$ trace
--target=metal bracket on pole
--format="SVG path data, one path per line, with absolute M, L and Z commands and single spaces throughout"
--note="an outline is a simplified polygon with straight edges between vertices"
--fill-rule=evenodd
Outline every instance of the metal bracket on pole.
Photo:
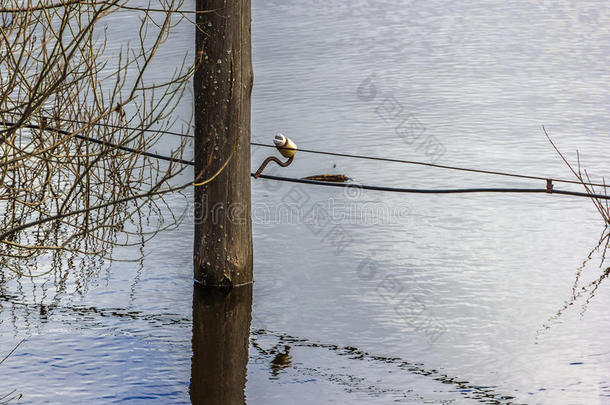
M 275 135 L 274 143 L 276 147 L 283 156 L 288 158 L 288 160 L 284 162 L 273 156 L 266 158 L 253 176 L 254 178 L 258 178 L 262 173 L 266 166 L 272 161 L 276 163 L 282 167 L 286 167 L 290 165 L 294 159 L 297 149 L 297 145 L 292 141 L 286 137 L 282 134 Z

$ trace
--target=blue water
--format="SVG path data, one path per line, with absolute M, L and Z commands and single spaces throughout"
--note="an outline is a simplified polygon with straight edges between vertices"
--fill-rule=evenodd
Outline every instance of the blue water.
M 582 299 L 547 329 L 542 328 L 570 296 L 576 269 L 599 238 L 604 224 L 589 200 L 553 195 L 404 195 L 356 190 L 345 191 L 256 180 L 252 183 L 254 224 L 255 277 L 251 331 L 250 359 L 247 372 L 246 397 L 249 404 L 388 403 L 455 403 L 610 404 L 609 290 L 603 283 L 581 316 Z M 540 128 L 543 123 L 559 147 L 573 160 L 578 148 L 584 166 L 597 181 L 607 174 L 609 67 L 609 5 L 600 1 L 451 1 L 443 0 L 310 2 L 254 0 L 252 26 L 255 81 L 252 111 L 252 139 L 268 143 L 279 130 L 304 147 L 567 178 L 572 174 L 558 158 Z M 8 271 L 0 281 L 0 357 L 22 339 L 26 341 L 1 366 L 0 396 L 14 389 L 23 394 L 22 403 L 188 403 L 191 372 L 192 297 L 192 219 L 187 217 L 179 228 L 162 233 L 138 251 L 116 249 L 116 257 L 143 259 L 135 262 L 75 263 L 65 282 L 53 277 L 33 281 L 14 277 Z M 338 172 L 366 184 L 412 187 L 526 186 L 544 188 L 544 183 L 402 165 L 300 154 L 287 169 L 270 166 L 269 173 L 296 176 Z M 193 45 L 192 27 L 182 24 L 159 58 L 168 66 Z M 190 192 L 169 198 L 171 210 L 189 209 Z M 290 345 L 290 362 L 273 366 L 274 353 Z M 334 214 L 326 221 L 307 221 L 316 206 Z M 270 153 L 268 149 L 252 148 L 253 169 Z M 587 281 L 601 273 L 594 258 L 584 274 Z M 187 94 L 179 113 L 188 116 L 192 99 Z

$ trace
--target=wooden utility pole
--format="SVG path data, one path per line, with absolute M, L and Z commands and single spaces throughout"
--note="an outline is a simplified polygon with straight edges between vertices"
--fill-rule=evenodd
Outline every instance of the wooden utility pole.
M 252 245 L 250 179 L 250 101 L 253 79 L 251 60 L 251 0 L 197 0 L 197 13 L 196 46 L 199 64 L 194 76 L 195 118 L 195 184 L 205 182 L 222 170 L 214 179 L 201 186 L 195 186 L 195 216 L 194 271 L 195 280 L 207 286 L 230 287 L 246 284 L 252 282 Z

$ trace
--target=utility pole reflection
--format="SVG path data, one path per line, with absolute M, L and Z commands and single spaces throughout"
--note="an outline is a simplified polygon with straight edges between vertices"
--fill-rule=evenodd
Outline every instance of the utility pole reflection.
M 237 287 L 229 291 L 203 287 L 195 283 L 193 298 L 193 335 L 192 346 L 193 350 L 190 395 L 192 404 L 228 405 L 245 404 L 245 386 L 247 373 L 248 353 L 252 303 L 252 285 Z

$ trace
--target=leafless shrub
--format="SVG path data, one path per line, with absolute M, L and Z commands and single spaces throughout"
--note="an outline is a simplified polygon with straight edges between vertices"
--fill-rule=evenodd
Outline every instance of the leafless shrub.
M 61 266 L 83 256 L 94 258 L 109 258 L 115 246 L 139 246 L 158 232 L 177 223 L 180 217 L 162 214 L 169 209 L 163 196 L 168 193 L 181 191 L 192 183 L 177 185 L 175 180 L 186 167 L 175 162 L 163 162 L 137 152 L 151 150 L 162 135 L 148 130 L 166 130 L 175 125 L 174 112 L 188 84 L 195 67 L 185 56 L 162 83 L 152 81 L 149 76 L 154 57 L 166 41 L 173 27 L 186 17 L 180 9 L 183 1 L 159 1 L 157 9 L 132 7 L 127 0 L 40 2 L 14 0 L 2 3 L 0 10 L 0 208 L 4 214 L 0 219 L 0 266 L 20 277 L 41 277 L 51 274 L 62 279 Z M 132 26 L 138 43 L 131 46 L 124 44 L 119 52 L 108 52 L 107 20 L 116 13 L 130 13 L 139 23 Z M 170 156 L 180 159 L 186 144 L 181 141 Z M 127 152 L 116 147 L 126 147 L 136 152 Z M 149 223 L 149 218 L 160 218 L 156 223 Z
M 544 325 L 544 328 L 549 328 L 551 322 L 559 318 L 565 311 L 576 303 L 580 298 L 584 299 L 580 314 L 583 315 L 588 305 L 602 283 L 610 275 L 610 267 L 605 267 L 606 256 L 610 242 L 610 208 L 608 203 L 608 199 L 599 198 L 600 195 L 607 196 L 607 187 L 604 179 L 601 188 L 597 188 L 593 183 L 589 174 L 586 169 L 581 168 L 580 156 L 577 150 L 577 160 L 576 167 L 569 161 L 559 149 L 548 134 L 543 126 L 543 130 L 547 138 L 557 153 L 584 188 L 604 222 L 604 227 L 601 233 L 600 239 L 577 269 L 574 281 L 572 287 L 572 293 L 570 297 L 558 311 L 550 318 L 548 323 Z M 588 263 L 591 261 L 594 253 L 601 251 L 601 256 L 599 267 L 603 271 L 595 279 L 583 285 L 581 281 L 582 275 Z

